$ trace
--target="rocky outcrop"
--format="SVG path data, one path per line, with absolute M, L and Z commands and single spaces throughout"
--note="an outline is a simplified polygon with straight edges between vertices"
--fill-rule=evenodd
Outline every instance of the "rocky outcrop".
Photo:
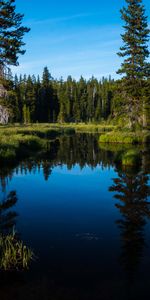
M 9 119 L 9 113 L 7 109 L 8 108 L 6 108 L 1 105 L 0 106 L 0 124 L 7 124 Z
M 0 105 L 0 124 L 7 124 L 9 119 L 9 112 L 7 108 L 1 104 Z M 4 100 L 7 96 L 7 91 L 4 87 L 3 84 L 0 83 L 0 98 L 2 104 L 3 102 L 3 98 Z

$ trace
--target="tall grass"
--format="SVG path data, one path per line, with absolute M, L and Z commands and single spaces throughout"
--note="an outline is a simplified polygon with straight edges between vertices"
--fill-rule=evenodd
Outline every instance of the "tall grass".
M 14 231 L 13 232 L 13 233 L 5 236 L 1 235 L 0 238 L 0 269 L 5 271 L 16 270 L 21 270 L 28 269 L 29 265 L 31 262 L 34 256 L 34 255 L 31 249 L 29 249 L 25 244 L 24 246 L 23 242 L 18 240 Z

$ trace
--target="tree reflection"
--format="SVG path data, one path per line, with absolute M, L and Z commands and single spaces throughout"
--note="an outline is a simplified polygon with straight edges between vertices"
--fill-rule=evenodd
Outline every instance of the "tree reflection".
M 99 148 L 97 136 L 93 134 L 85 134 L 80 134 L 69 136 L 64 135 L 58 138 L 49 142 L 49 146 L 42 152 L 35 156 L 19 162 L 15 161 L 14 164 L 4 166 L 0 170 L 0 181 L 2 192 L 5 192 L 6 187 L 8 183 L 13 177 L 13 173 L 19 174 L 19 173 L 23 174 L 40 172 L 42 170 L 44 178 L 47 182 L 52 172 L 52 169 L 56 166 L 65 164 L 69 170 L 73 168 L 77 163 L 81 169 L 88 165 L 89 167 L 94 168 L 100 163 L 102 168 L 108 168 L 115 165 L 114 160 L 114 152 L 101 148 Z
M 145 242 L 144 228 L 146 224 L 146 219 L 150 217 L 150 203 L 148 200 L 148 196 L 150 196 L 150 189 L 148 185 L 148 176 L 145 172 L 141 171 L 136 171 L 132 168 L 124 170 L 118 170 L 118 178 L 113 179 L 114 183 L 109 190 L 113 192 L 118 192 L 113 196 L 120 202 L 115 204 L 116 208 L 119 209 L 122 218 L 116 222 L 121 232 L 122 247 L 121 262 L 128 274 L 130 281 L 134 279 L 134 274 L 137 270 L 140 262 L 142 258 Z
M 17 202 L 17 198 L 16 191 L 11 191 L 8 195 L 7 197 L 0 201 L 0 233 L 3 234 L 8 234 L 10 231 L 11 233 L 13 228 L 16 224 L 16 220 L 17 214 L 16 212 L 11 210 L 16 203 Z

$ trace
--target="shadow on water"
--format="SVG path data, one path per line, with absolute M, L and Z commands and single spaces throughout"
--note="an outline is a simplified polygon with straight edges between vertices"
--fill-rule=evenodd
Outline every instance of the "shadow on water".
M 62 136 L 51 142 L 46 151 L 12 166 L 3 167 L 0 171 L 1 188 L 3 197 L 7 192 L 7 187 L 16 175 L 20 174 L 24 176 L 31 174 L 35 176 L 41 172 L 44 179 L 48 184 L 54 170 L 58 167 L 62 168 L 66 165 L 68 174 L 77 164 L 80 168 L 80 172 L 88 166 L 93 171 L 99 167 L 98 172 L 104 172 L 105 180 L 107 183 L 107 177 L 114 169 L 112 181 L 107 184 L 107 191 L 112 200 L 114 196 L 115 202 L 113 205 L 113 209 L 115 228 L 119 233 L 119 240 L 105 241 L 105 235 L 102 239 L 95 233 L 84 232 L 79 232 L 75 239 L 70 238 L 69 242 L 65 242 L 65 236 L 61 237 L 62 239 L 58 244 L 58 249 L 52 249 L 48 251 L 53 255 L 54 262 L 51 261 L 51 256 L 45 258 L 48 268 L 49 264 L 55 267 L 50 270 L 42 267 L 43 257 L 39 257 L 39 261 L 34 263 L 36 272 L 32 269 L 19 278 L 12 279 L 11 276 L 1 284 L 1 299 L 30 299 L 72 300 L 77 299 L 122 300 L 126 299 L 131 300 L 144 298 L 148 293 L 149 287 L 148 273 L 142 278 L 144 269 L 143 262 L 145 262 L 145 249 L 150 246 L 147 240 L 147 226 L 149 222 L 150 214 L 150 203 L 149 170 L 150 162 L 149 149 L 142 145 L 139 150 L 141 154 L 141 161 L 139 166 L 123 167 L 118 159 L 120 153 L 125 150 L 123 146 L 103 145 L 99 147 L 96 136 L 91 134 L 78 134 L 70 137 Z M 4 198 L 0 205 L 0 229 L 6 231 L 13 227 L 16 222 L 17 216 L 17 212 L 10 211 L 17 202 L 16 192 L 11 192 L 8 196 Z M 109 226 L 110 236 L 113 235 L 113 229 L 107 224 L 107 220 L 101 221 L 100 218 L 97 222 L 97 227 L 105 227 Z M 116 253 L 116 263 L 111 258 L 111 247 L 115 249 Z M 46 236 L 44 248 L 49 247 L 48 242 L 49 236 Z M 39 235 L 39 249 L 43 242 Z M 94 211 L 96 219 L 97 210 L 97 206 Z M 76 211 L 79 216 L 81 211 Z M 103 213 L 99 216 L 103 219 Z M 97 197 L 94 193 L 93 199 Z M 92 227 L 93 223 L 88 225 Z M 76 258 L 79 254 L 79 260 Z M 117 266 L 116 271 L 113 269 Z M 88 194 L 84 193 L 88 198 Z M 42 235 L 46 235 L 44 231 Z M 38 266 L 36 270 L 36 263 Z M 7 288 L 9 285 L 9 292 Z

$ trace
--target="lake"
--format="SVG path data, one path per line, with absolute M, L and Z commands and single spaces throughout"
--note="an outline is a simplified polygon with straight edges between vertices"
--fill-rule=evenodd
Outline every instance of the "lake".
M 100 299 L 104 300 L 141 299 L 149 295 L 150 269 L 150 153 L 146 146 L 140 146 L 141 160 L 136 167 L 122 167 L 118 157 L 125 146 L 111 145 L 98 145 L 97 136 L 90 134 L 78 134 L 70 136 L 62 136 L 50 142 L 48 153 L 32 156 L 26 160 L 8 165 L 1 166 L 0 173 L 1 188 L 0 192 L 1 202 L 5 202 L 10 192 L 15 192 L 18 200 L 11 206 L 0 212 L 0 224 L 2 233 L 11 230 L 14 226 L 20 237 L 34 252 L 36 257 L 28 271 L 16 273 L 12 272 L 0 272 L 0 279 L 1 299 L 48 299 L 55 300 L 62 299 L 66 300 L 77 299 Z

